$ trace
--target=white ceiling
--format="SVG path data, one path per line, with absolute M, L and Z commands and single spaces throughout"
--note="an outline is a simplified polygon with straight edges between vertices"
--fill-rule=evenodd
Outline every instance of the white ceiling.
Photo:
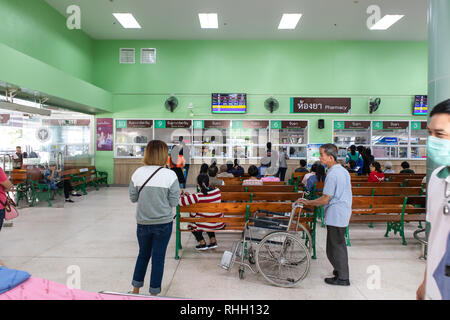
M 66 7 L 73 4 L 80 6 L 82 15 L 81 26 L 84 32 L 95 39 L 153 39 L 188 40 L 235 40 L 239 39 L 272 40 L 404 40 L 427 41 L 427 0 L 421 0 L 44 0 L 66 17 Z M 403 18 L 386 31 L 370 31 L 365 24 L 369 16 L 366 12 L 368 5 L 378 5 L 381 9 L 381 16 L 388 14 L 405 14 Z M 123 29 L 113 16 L 112 12 L 131 12 L 141 25 L 142 29 Z M 302 13 L 303 15 L 295 30 L 278 30 L 277 28 L 283 13 Z M 219 30 L 201 29 L 197 13 L 219 13 Z

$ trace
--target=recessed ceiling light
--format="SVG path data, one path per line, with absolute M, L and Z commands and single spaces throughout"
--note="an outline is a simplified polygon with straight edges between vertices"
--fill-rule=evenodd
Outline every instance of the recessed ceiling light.
M 405 15 L 386 15 L 382 18 L 369 29 L 371 30 L 385 30 L 387 29 L 403 17 Z
M 218 17 L 217 13 L 199 13 L 198 16 L 199 16 L 200 24 L 202 29 L 218 29 Z
M 141 29 L 141 27 L 140 25 L 135 18 L 131 13 L 113 13 L 114 17 L 119 21 L 124 28 L 129 29 Z
M 282 18 L 278 27 L 278 29 L 295 29 L 302 15 L 303 14 L 283 14 Z

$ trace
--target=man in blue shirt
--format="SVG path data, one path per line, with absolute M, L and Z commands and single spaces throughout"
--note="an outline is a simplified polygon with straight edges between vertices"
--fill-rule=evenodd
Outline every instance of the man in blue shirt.
M 320 147 L 320 159 L 321 163 L 327 166 L 328 170 L 323 191 L 323 195 L 319 198 L 314 200 L 298 199 L 295 203 L 303 203 L 307 205 L 318 206 L 324 205 L 324 222 L 327 226 L 327 243 L 326 248 L 327 256 L 334 269 L 333 272 L 334 277 L 325 279 L 326 284 L 350 286 L 347 248 L 345 238 L 346 229 L 348 225 L 351 216 L 352 200 L 352 195 L 350 175 L 347 170 L 337 163 L 338 150 L 336 146 L 332 144 L 325 144 Z
M 81 194 L 74 192 L 70 180 L 64 180 L 60 181 L 59 173 L 56 169 L 56 165 L 54 162 L 50 162 L 49 166 L 44 172 L 43 176 L 44 180 L 51 190 L 56 190 L 63 187 L 65 198 L 65 202 L 73 203 L 74 201 L 70 199 L 70 195 L 77 196 L 81 196 Z

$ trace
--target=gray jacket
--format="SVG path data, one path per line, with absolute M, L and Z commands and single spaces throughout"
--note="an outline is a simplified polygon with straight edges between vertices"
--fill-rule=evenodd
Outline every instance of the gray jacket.
M 132 176 L 129 188 L 129 192 L 130 200 L 134 203 L 138 202 L 136 216 L 137 224 L 147 225 L 158 224 L 164 224 L 173 221 L 173 207 L 177 207 L 181 193 L 177 176 L 172 170 L 164 168 L 159 171 L 145 186 L 138 197 L 139 189 L 145 182 L 159 167 L 157 166 L 144 166 L 137 169 Z

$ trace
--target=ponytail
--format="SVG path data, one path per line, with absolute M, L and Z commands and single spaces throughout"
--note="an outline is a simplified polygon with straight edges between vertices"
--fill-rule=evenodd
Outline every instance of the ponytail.
M 210 191 L 209 184 L 209 176 L 204 174 L 200 174 L 197 178 L 197 182 L 200 188 L 200 190 L 204 195 L 208 195 L 209 189 Z

